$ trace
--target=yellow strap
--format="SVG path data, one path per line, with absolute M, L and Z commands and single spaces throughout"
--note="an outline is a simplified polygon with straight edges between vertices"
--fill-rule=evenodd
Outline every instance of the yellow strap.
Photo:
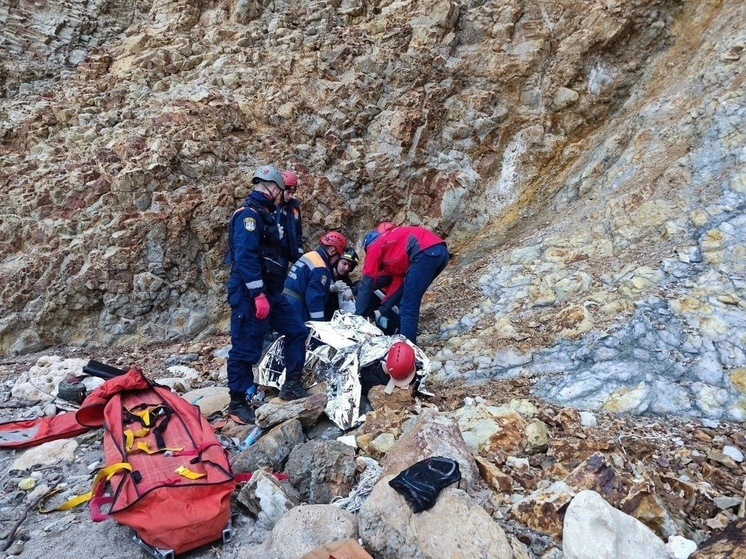
M 174 448 L 168 447 L 154 450 L 150 449 L 149 445 L 147 441 L 140 441 L 132 448 L 128 449 L 128 453 L 134 453 L 140 451 L 144 452 L 149 455 L 154 454 L 161 452 L 179 452 L 183 451 L 183 447 L 179 448 Z
M 190 470 L 184 466 L 181 466 L 174 471 L 181 476 L 187 478 L 191 480 L 195 480 L 206 476 L 206 473 L 198 473 Z
M 134 443 L 134 439 L 146 436 L 149 432 L 149 428 L 143 428 L 133 432 L 130 428 L 124 431 L 125 439 L 125 448 L 128 453 L 132 448 Z
M 145 426 L 151 426 L 150 417 L 150 412 L 155 410 L 162 406 L 158 405 L 152 405 L 154 406 L 149 406 L 141 410 L 135 411 L 123 406 L 125 410 L 129 413 L 136 416 L 141 418 L 143 421 Z
M 153 412 L 157 412 L 166 408 L 166 406 L 159 404 L 154 404 L 146 407 L 140 410 L 135 411 L 125 406 L 122 407 L 130 414 L 141 418 L 143 422 L 146 427 L 152 427 L 151 419 L 151 415 Z M 158 415 L 156 413 L 156 418 Z
M 132 466 L 128 463 L 123 462 L 110 465 L 100 470 L 95 477 L 92 483 L 91 490 L 84 494 L 71 498 L 57 507 L 50 509 L 42 509 L 42 501 L 39 502 L 38 509 L 40 513 L 47 513 L 55 511 L 62 511 L 67 510 L 88 501 L 92 498 L 94 492 L 99 483 L 103 481 L 108 481 L 116 473 L 121 470 L 132 471 Z M 48 497 L 59 491 L 56 490 L 47 496 Z

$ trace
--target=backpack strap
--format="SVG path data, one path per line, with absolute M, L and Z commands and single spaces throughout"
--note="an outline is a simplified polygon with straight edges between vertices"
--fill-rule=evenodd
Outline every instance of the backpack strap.
M 96 494 L 102 495 L 106 482 L 116 473 L 122 470 L 132 471 L 132 467 L 129 463 L 121 462 L 106 467 L 100 470 L 92 482 L 91 490 L 84 494 L 71 498 L 55 508 L 47 509 L 43 509 L 43 500 L 39 502 L 38 509 L 40 513 L 45 513 L 68 510 L 85 502 L 91 501 L 91 515 L 95 522 L 108 518 L 108 514 L 99 520 L 94 519 L 93 502 Z M 57 492 L 57 490 L 46 496 L 48 497 Z M 105 504 L 103 501 L 98 504 Z M 102 514 L 98 511 L 99 516 Z
M 174 410 L 166 405 L 156 405 L 140 404 L 132 408 L 123 407 L 123 415 L 127 418 L 124 424 L 139 423 L 143 428 L 136 430 L 128 429 L 124 430 L 125 440 L 125 448 L 127 452 L 133 452 L 140 451 L 150 454 L 161 452 L 179 452 L 184 449 L 180 447 L 171 448 L 166 446 L 163 433 L 167 427 Z M 152 431 L 156 443 L 156 450 L 151 449 L 146 441 L 135 442 L 135 439 L 147 436 Z
M 175 471 L 178 475 L 190 480 L 194 480 L 199 479 L 208 475 L 205 473 L 201 473 L 195 472 L 183 465 L 178 467 Z

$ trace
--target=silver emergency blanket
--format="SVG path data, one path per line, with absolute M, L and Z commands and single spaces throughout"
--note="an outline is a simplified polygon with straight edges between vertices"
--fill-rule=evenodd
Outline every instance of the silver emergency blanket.
M 400 335 L 387 336 L 376 326 L 360 316 L 336 311 L 330 322 L 310 321 L 305 324 L 311 331 L 306 343 L 306 356 L 302 379 L 303 386 L 312 391 L 316 385 L 324 385 L 328 399 L 325 411 L 330 420 L 342 430 L 353 428 L 365 420 L 360 414 L 361 388 L 359 371 L 370 364 L 383 360 L 392 344 L 399 340 L 408 343 L 415 351 L 417 374 L 415 382 L 419 393 L 426 394 L 423 383 L 430 374 L 431 363 L 423 351 Z M 268 349 L 257 368 L 257 382 L 261 385 L 280 388 L 284 382 L 285 374 L 283 354 L 284 338 L 280 336 Z

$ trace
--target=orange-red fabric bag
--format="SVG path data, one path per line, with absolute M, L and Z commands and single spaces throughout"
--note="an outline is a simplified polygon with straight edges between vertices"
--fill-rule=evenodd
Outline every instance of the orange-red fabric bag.
M 97 478 L 90 504 L 92 518 L 97 521 L 110 517 L 120 524 L 131 527 L 147 545 L 179 554 L 221 538 L 230 520 L 230 496 L 236 485 L 226 454 L 213 430 L 198 408 L 171 391 L 148 380 L 139 368 L 132 368 L 124 375 L 110 379 L 88 396 L 75 416 L 81 425 L 92 427 L 104 425 L 104 451 L 107 475 Z M 101 505 L 111 505 L 107 513 L 101 513 Z

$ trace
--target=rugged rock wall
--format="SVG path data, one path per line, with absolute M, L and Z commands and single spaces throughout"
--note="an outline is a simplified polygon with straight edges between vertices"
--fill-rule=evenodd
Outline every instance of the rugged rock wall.
M 746 179 L 744 172 L 743 2 L 735 1 L 464 1 L 198 2 L 157 0 L 124 2 L 16 3 L 0 7 L 1 40 L 0 171 L 5 196 L 0 211 L 0 352 L 23 352 L 54 344 L 113 344 L 199 336 L 225 328 L 223 253 L 227 218 L 246 193 L 253 168 L 268 161 L 299 172 L 309 249 L 324 228 L 340 227 L 358 244 L 365 230 L 379 219 L 424 224 L 446 235 L 457 257 L 427 298 L 423 324 L 433 345 L 446 345 L 438 356 L 443 375 L 486 374 L 512 366 L 494 354 L 508 345 L 523 353 L 574 343 L 597 345 L 594 336 L 634 323 L 635 309 L 654 295 L 665 301 L 672 323 L 682 324 L 677 348 L 688 341 L 694 353 L 669 358 L 685 367 L 702 361 L 738 409 L 737 385 L 746 389 L 746 339 L 744 258 Z

